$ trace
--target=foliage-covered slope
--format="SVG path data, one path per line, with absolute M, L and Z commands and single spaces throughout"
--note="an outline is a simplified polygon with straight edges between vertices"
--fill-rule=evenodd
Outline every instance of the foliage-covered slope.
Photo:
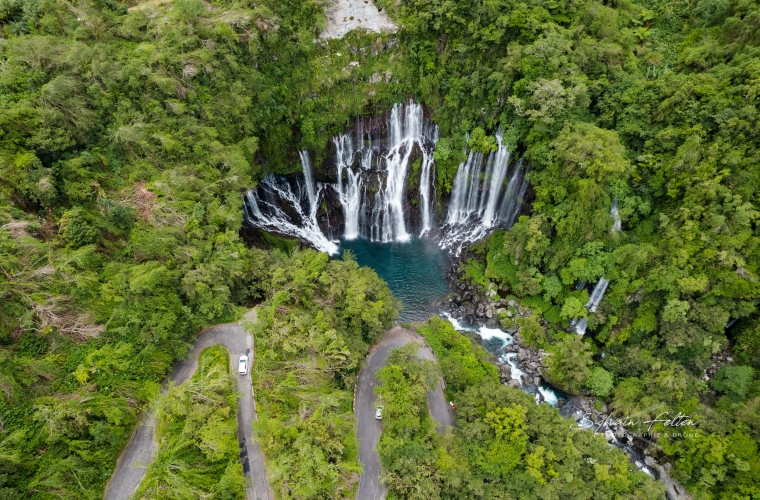
M 696 434 L 662 439 L 660 452 L 675 463 L 674 474 L 699 496 L 731 498 L 758 494 L 755 465 L 758 461 L 760 384 L 752 375 L 741 377 L 741 391 L 726 388 L 722 381 L 704 383 L 718 361 L 731 357 L 737 366 L 724 369 L 748 374 L 760 361 L 757 305 L 760 298 L 758 231 L 758 187 L 760 183 L 757 91 L 759 7 L 755 1 L 732 1 L 550 2 L 507 0 L 475 2 L 410 0 L 387 3 L 404 23 L 404 46 L 419 76 L 416 83 L 425 101 L 433 107 L 450 151 L 456 151 L 465 133 L 479 126 L 492 131 L 500 125 L 513 145 L 526 152 L 534 194 L 530 211 L 510 231 L 491 240 L 484 277 L 497 281 L 546 315 L 552 339 L 560 339 L 569 319 L 586 315 L 587 292 L 574 286 L 606 277 L 611 282 L 603 303 L 589 318 L 588 350 L 606 353 L 600 364 L 616 378 L 611 405 L 621 415 L 652 418 L 661 411 L 690 413 L 699 423 Z M 460 158 L 440 151 L 440 175 L 449 175 Z M 584 364 L 568 376 L 580 388 L 590 373 Z M 613 230 L 612 201 L 617 201 L 623 231 Z M 740 318 L 738 325 L 727 331 L 730 320 Z M 559 354 L 570 339 L 555 348 Z M 489 148 L 481 138 L 477 147 Z
M 173 363 L 201 326 L 230 320 L 260 295 L 271 271 L 266 253 L 248 248 L 240 238 L 243 190 L 253 187 L 262 174 L 262 157 L 270 170 L 288 172 L 298 169 L 297 148 L 321 145 L 363 107 L 388 99 L 395 83 L 368 83 L 375 66 L 398 73 L 381 40 L 355 35 L 320 48 L 313 39 L 323 18 L 321 4 L 297 1 L 250 4 L 222 1 L 145 2 L 129 7 L 112 1 L 78 2 L 44 0 L 0 3 L 0 326 L 0 496 L 10 498 L 98 498 L 137 419 Z M 349 40 L 373 48 L 358 56 L 348 50 Z M 347 66 L 355 58 L 361 65 Z

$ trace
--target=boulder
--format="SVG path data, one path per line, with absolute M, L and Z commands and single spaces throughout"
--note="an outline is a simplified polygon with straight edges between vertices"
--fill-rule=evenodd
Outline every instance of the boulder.
M 645 464 L 658 472 L 660 480 L 666 485 L 666 496 L 668 500 L 691 500 L 693 497 L 687 493 L 686 488 L 672 479 L 669 473 L 669 468 L 666 467 L 654 461 L 650 455 L 645 458 Z
M 536 375 L 533 379 L 533 384 L 537 386 L 538 387 L 540 386 L 542 381 L 541 377 L 537 376 Z
M 518 352 L 518 361 L 522 362 L 528 358 L 528 354 L 526 350 L 525 349 L 521 347 Z
M 512 379 L 507 384 L 508 386 L 513 388 L 518 389 L 520 388 L 520 383 L 518 380 Z

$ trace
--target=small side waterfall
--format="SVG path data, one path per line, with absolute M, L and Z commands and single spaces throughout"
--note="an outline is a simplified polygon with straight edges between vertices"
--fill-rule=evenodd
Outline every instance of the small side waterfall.
M 339 246 L 327 239 L 320 229 L 317 220 L 318 201 L 324 185 L 313 183 L 310 161 L 307 152 L 301 152 L 301 160 L 305 180 L 287 178 L 270 174 L 265 177 L 254 190 L 249 190 L 246 194 L 244 213 L 247 222 L 255 227 L 307 241 L 317 249 L 330 254 L 336 254 Z M 308 204 L 308 208 L 303 207 L 305 200 Z
M 315 185 L 313 177 L 313 171 L 310 159 L 307 151 L 300 151 L 299 154 L 302 166 L 310 208 L 310 211 L 316 213 L 316 209 L 317 201 L 316 203 Z
M 585 307 L 591 312 L 595 312 L 598 306 L 601 302 L 604 296 L 609 283 L 604 277 L 601 277 L 599 281 L 594 288 L 590 297 Z
M 595 286 L 590 297 L 585 306 L 589 312 L 594 313 L 601 302 L 602 301 L 609 283 L 604 277 L 601 277 Z M 587 317 L 584 317 L 579 320 L 574 320 L 572 323 L 572 327 L 577 334 L 584 335 L 588 325 Z
M 622 225 L 618 209 L 618 201 L 616 197 L 612 204 L 611 208 L 610 213 L 613 218 L 613 225 L 611 229 L 614 233 L 622 230 Z
M 505 181 L 510 165 L 510 153 L 500 130 L 496 134 L 498 147 L 496 151 L 489 154 L 484 167 L 484 153 L 470 151 L 466 161 L 460 165 L 455 176 L 446 222 L 441 231 L 441 245 L 457 254 L 465 244 L 481 238 L 493 227 L 511 228 L 517 218 L 527 186 L 526 173 L 521 161 L 516 162 L 512 168 L 512 173 L 505 187 Z
M 431 214 L 432 200 L 435 196 L 434 186 L 435 174 L 434 163 L 432 151 L 427 151 L 426 149 L 422 149 L 423 156 L 422 161 L 419 194 L 420 192 L 421 218 L 421 227 L 420 236 L 425 235 L 432 227 L 432 218 Z M 434 127 L 432 142 L 437 144 L 438 138 L 438 128 Z

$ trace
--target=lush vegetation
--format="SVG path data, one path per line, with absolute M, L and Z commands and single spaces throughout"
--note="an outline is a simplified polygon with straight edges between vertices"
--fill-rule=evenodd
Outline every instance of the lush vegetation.
M 169 389 L 168 393 L 158 398 L 156 412 L 156 437 L 159 447 L 154 461 L 150 464 L 137 494 L 138 498 L 157 499 L 211 498 L 222 500 L 244 499 L 245 482 L 239 456 L 236 413 L 237 409 L 237 392 L 235 380 L 230 373 L 229 353 L 221 346 L 217 345 L 205 349 L 199 354 L 197 371 L 189 381 Z
M 277 261 L 273 263 L 271 280 L 267 282 L 267 300 L 258 310 L 258 321 L 254 326 L 256 354 L 252 373 L 259 418 L 255 425 L 266 460 L 267 471 L 273 488 L 281 498 L 306 499 L 351 497 L 359 479 L 358 446 L 354 433 L 353 392 L 359 366 L 369 351 L 369 346 L 388 329 L 397 313 L 397 301 L 372 269 L 359 267 L 349 254 L 342 260 L 329 261 L 326 254 L 309 250 L 287 255 L 276 253 Z
M 663 486 L 641 471 L 631 471 L 632 466 L 622 451 L 608 445 L 602 437 L 576 427 L 548 405 L 536 405 L 532 397 L 519 390 L 500 384 L 498 373 L 483 349 L 456 332 L 450 323 L 435 316 L 419 330 L 430 343 L 442 367 L 461 366 L 460 370 L 443 370 L 449 396 L 456 402 L 456 428 L 444 435 L 435 431 L 435 423 L 428 415 L 425 389 L 438 379 L 438 369 L 415 356 L 418 346 L 410 344 L 390 354 L 387 366 L 377 373 L 381 385 L 376 390 L 384 402 L 383 432 L 378 448 L 391 498 L 420 499 L 473 499 L 516 498 L 533 499 L 562 498 L 657 498 L 663 496 Z
M 377 448 L 382 464 L 381 482 L 389 486 L 392 498 L 438 498 L 437 473 L 441 463 L 447 459 L 446 450 L 442 445 L 442 439 L 436 430 L 437 424 L 428 412 L 426 390 L 433 390 L 440 378 L 440 370 L 434 360 L 422 360 L 416 356 L 421 346 L 418 342 L 411 342 L 400 348 L 394 349 L 388 355 L 386 366 L 377 371 L 377 378 L 380 383 L 375 389 L 379 403 L 383 405 L 383 429 Z
M 201 326 L 236 318 L 244 307 L 264 298 L 269 306 L 259 332 L 273 374 L 259 380 L 273 437 L 266 447 L 278 491 L 285 496 L 350 490 L 356 462 L 345 397 L 357 363 L 396 307 L 385 288 L 349 262 L 329 264 L 307 253 L 287 257 L 250 248 L 241 241 L 241 193 L 268 172 L 289 173 L 298 170 L 297 149 L 310 149 L 317 166 L 325 158 L 328 139 L 360 112 L 372 112 L 413 95 L 429 106 L 442 134 L 435 155 L 439 196 L 449 191 L 469 132 L 471 149 L 490 151 L 497 127 L 530 164 L 531 208 L 510 231 L 490 238 L 483 260 L 467 262 L 467 274 L 478 283 L 497 282 L 537 311 L 521 325 L 527 341 L 551 351 L 548 374 L 570 391 L 588 390 L 623 416 L 686 412 L 699 423 L 695 435 L 661 438 L 659 452 L 678 478 L 699 498 L 747 498 L 760 495 L 760 380 L 758 205 L 758 87 L 760 7 L 749 0 L 643 0 L 548 2 L 533 0 L 378 0 L 403 25 L 396 40 L 353 33 L 341 40 L 315 41 L 325 22 L 322 2 L 292 0 L 245 3 L 232 0 L 123 3 L 117 1 L 9 0 L 0 2 L 0 474 L 0 498 L 98 498 L 139 415 L 158 392 L 160 382 Z M 311 447 L 319 433 L 311 424 L 314 408 L 322 408 L 336 425 L 324 431 L 330 452 L 312 453 L 315 482 L 291 472 L 299 466 L 292 443 Z M 451 388 L 464 388 L 481 375 L 478 358 L 449 339 Z M 611 281 L 603 304 L 591 315 L 585 310 L 589 291 L 575 287 L 603 276 Z M 351 354 L 324 361 L 311 353 L 331 336 Z M 572 318 L 588 315 L 589 333 L 582 341 L 563 332 Z M 263 240 L 290 253 L 293 244 L 272 236 Z M 615 231 L 610 209 L 616 199 L 623 230 Z M 315 273 L 344 281 L 329 285 L 308 277 Z M 292 332 L 297 348 L 279 340 L 280 330 Z M 505 396 L 499 409 L 521 405 Z M 365 283 L 375 296 L 365 296 L 355 283 Z

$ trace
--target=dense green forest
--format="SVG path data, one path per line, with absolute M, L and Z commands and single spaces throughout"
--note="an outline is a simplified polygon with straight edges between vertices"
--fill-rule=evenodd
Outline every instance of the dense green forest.
M 696 498 L 750 499 L 760 496 L 760 356 L 758 210 L 760 180 L 757 97 L 760 74 L 760 6 L 748 0 L 599 1 L 491 0 L 378 0 L 402 26 L 397 36 L 351 33 L 341 40 L 319 40 L 325 4 L 311 0 L 218 1 L 0 0 L 0 498 L 99 498 L 140 415 L 156 397 L 160 383 L 202 326 L 236 319 L 245 308 L 262 301 L 254 374 L 270 477 L 280 496 L 305 498 L 331 491 L 350 496 L 359 465 L 350 420 L 350 392 L 361 358 L 393 319 L 397 305 L 373 272 L 308 251 L 287 255 L 248 247 L 241 238 L 241 194 L 268 172 L 298 172 L 298 148 L 311 150 L 317 166 L 325 156 L 327 140 L 360 113 L 371 113 L 412 96 L 425 103 L 442 132 L 435 155 L 439 197 L 448 194 L 469 132 L 471 148 L 489 151 L 497 128 L 530 165 L 531 205 L 515 226 L 481 245 L 472 266 L 483 283 L 495 280 L 535 311 L 526 339 L 551 352 L 549 376 L 572 391 L 588 390 L 620 415 L 685 412 L 699 423 L 693 436 L 659 439 L 656 453 Z M 490 383 L 496 372 L 464 343 L 444 357 L 440 348 L 459 342 L 427 333 L 450 389 L 461 393 L 462 424 L 453 435 L 437 436 L 422 417 L 413 431 L 442 454 L 441 473 L 426 483 L 453 497 L 460 486 L 484 496 L 495 483 L 519 497 L 513 478 L 521 477 L 538 499 L 560 481 L 616 495 L 653 495 L 658 486 L 627 470 L 623 456 L 585 433 L 566 434 L 555 410 L 531 404 L 521 393 Z M 611 281 L 604 303 L 589 318 L 589 332 L 583 339 L 565 332 L 570 319 L 586 315 L 587 291 L 574 289 L 577 281 L 596 282 L 602 275 Z M 494 450 L 517 458 L 509 471 L 496 470 L 484 450 L 497 446 L 496 430 L 512 433 L 520 449 Z M 414 362 L 400 359 L 397 365 L 419 397 Z M 610 230 L 612 200 L 617 200 L 623 230 Z M 610 469 L 571 457 L 584 455 L 614 466 Z M 167 443 L 183 437 L 167 425 Z
M 383 399 L 385 424 L 378 448 L 384 468 L 384 478 L 394 499 L 481 499 L 517 498 L 534 499 L 561 498 L 569 491 L 572 498 L 662 498 L 664 487 L 642 471 L 631 472 L 628 460 L 620 451 L 609 446 L 602 436 L 579 429 L 546 405 L 537 405 L 531 396 L 501 384 L 498 373 L 484 349 L 455 331 L 449 322 L 435 316 L 418 330 L 430 344 L 443 367 L 458 366 L 459 370 L 443 370 L 449 398 L 457 402 L 456 425 L 452 433 L 438 434 L 433 419 L 428 415 L 425 389 L 436 385 L 439 373 L 435 363 L 417 358 L 418 345 L 413 343 L 390 353 L 387 366 L 378 371 L 379 387 L 375 390 Z
M 423 100 L 435 108 L 435 118 L 454 143 L 477 124 L 491 130 L 501 124 L 530 161 L 534 197 L 530 211 L 509 232 L 497 234 L 483 251 L 484 277 L 500 283 L 541 313 L 550 324 L 533 329 L 536 347 L 552 347 L 554 368 L 576 391 L 590 382 L 619 415 L 651 418 L 663 411 L 687 413 L 699 422 L 696 432 L 684 437 L 662 437 L 658 453 L 674 465 L 673 474 L 699 498 L 751 498 L 760 495 L 758 442 L 760 438 L 760 382 L 754 377 L 760 358 L 757 210 L 759 180 L 756 93 L 760 10 L 755 2 L 701 0 L 697 2 L 400 2 L 393 5 L 403 21 L 410 63 L 418 67 L 418 86 Z M 574 289 L 577 282 L 596 282 L 604 275 L 611 283 L 602 306 L 589 317 L 590 333 L 584 342 L 562 331 L 571 319 L 586 315 L 587 291 Z M 611 204 L 617 199 L 623 231 L 612 230 Z M 707 384 L 718 359 L 731 360 Z M 606 354 L 591 368 L 591 354 Z M 740 320 L 727 331 L 730 320 Z
M 203 350 L 198 359 L 198 369 L 191 379 L 177 387 L 170 388 L 167 394 L 160 396 L 156 403 L 157 416 L 156 439 L 159 444 L 157 455 L 149 467 L 137 494 L 139 498 L 154 499 L 177 499 L 201 497 L 229 500 L 242 499 L 245 487 L 239 456 L 236 415 L 237 409 L 235 382 L 229 372 L 229 354 L 223 346 L 216 345 Z

